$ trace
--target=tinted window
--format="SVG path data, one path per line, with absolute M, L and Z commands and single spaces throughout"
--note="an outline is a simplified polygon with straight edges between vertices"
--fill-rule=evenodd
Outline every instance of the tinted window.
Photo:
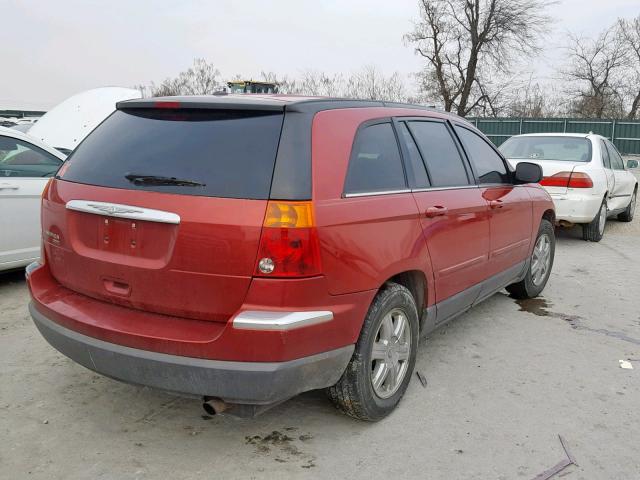
M 553 136 L 522 136 L 520 137 L 513 137 L 504 142 L 499 149 L 506 158 L 515 159 L 525 159 L 546 160 L 580 162 L 589 162 L 591 159 L 591 142 L 587 138 L 577 137 Z
M 405 189 L 406 187 L 402 164 L 395 135 L 390 123 L 383 123 L 370 126 L 360 130 L 355 141 L 349 165 L 345 186 L 345 193 L 359 193 Z
M 268 199 L 282 123 L 282 113 L 248 111 L 139 109 L 115 112 L 79 145 L 69 159 L 69 168 L 63 175 L 64 180 L 101 186 L 182 194 L 233 198 Z M 134 179 L 135 175 L 143 175 L 184 180 L 201 185 L 178 185 L 159 182 L 141 182 Z
M 488 143 L 480 136 L 470 130 L 456 125 L 455 129 L 462 142 L 466 152 L 476 171 L 479 182 L 483 184 L 502 183 L 509 183 L 511 182 L 504 163 L 502 159 Z
M 607 145 L 612 168 L 615 170 L 624 170 L 624 162 L 617 150 L 611 142 L 607 141 Z
M 611 168 L 611 163 L 610 158 L 605 142 L 601 140 L 600 144 L 601 146 L 601 153 L 603 164 L 605 168 Z
M 54 175 L 62 163 L 62 160 L 35 146 L 12 137 L 0 136 L 0 177 L 49 177 Z
M 407 174 L 412 188 L 424 188 L 429 186 L 429 182 L 424 164 L 414 140 L 408 128 L 405 123 L 398 123 L 398 132 L 406 148 L 408 157 L 405 162 L 405 166 L 407 170 Z
M 468 185 L 469 181 L 462 160 L 451 135 L 445 124 L 439 122 L 411 121 L 409 125 L 427 167 L 432 186 L 440 187 Z

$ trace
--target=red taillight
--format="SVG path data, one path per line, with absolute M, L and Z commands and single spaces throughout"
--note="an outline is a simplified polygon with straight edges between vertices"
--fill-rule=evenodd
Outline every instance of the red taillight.
M 568 188 L 592 188 L 593 184 L 592 179 L 585 173 L 577 172 L 573 172 L 569 181 Z
M 40 263 L 45 265 L 46 261 L 46 255 L 44 241 L 44 237 L 41 233 L 40 244 Z M 55 178 L 50 178 L 46 184 L 41 195 L 41 203 L 48 198 L 49 192 L 51 185 Z M 45 210 L 41 207 L 40 214 L 40 223 L 41 227 L 44 227 L 43 217 Z
M 571 188 L 589 188 L 593 187 L 593 183 L 590 177 L 585 173 L 564 171 L 566 172 L 560 172 L 548 177 L 544 177 L 540 183 L 541 186 Z
M 269 202 L 263 226 L 255 272 L 256 276 L 273 277 L 304 277 L 317 275 L 321 273 L 319 242 L 314 221 L 311 202 Z

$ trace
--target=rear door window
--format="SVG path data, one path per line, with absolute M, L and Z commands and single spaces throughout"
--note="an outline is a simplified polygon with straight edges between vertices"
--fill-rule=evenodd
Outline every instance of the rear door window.
M 63 176 L 63 180 L 100 186 L 180 194 L 231 198 L 268 199 L 283 119 L 283 112 L 188 109 L 182 110 L 144 109 L 117 110 L 78 146 L 68 160 L 68 167 Z
M 602 140 L 600 141 L 601 147 L 601 153 L 603 164 L 605 168 L 610 169 L 611 167 L 611 163 L 610 156 L 607 149 L 605 142 Z
M 397 141 L 391 123 L 380 123 L 364 127 L 358 131 L 350 159 L 344 190 L 346 194 L 369 193 L 401 190 L 406 189 L 406 184 L 404 172 Z
M 610 141 L 606 141 L 612 169 L 617 170 L 624 170 L 624 162 L 621 156 L 618 152 L 614 145 Z
M 480 136 L 474 132 L 466 128 L 456 125 L 455 129 L 471 162 L 475 169 L 478 179 L 481 184 L 511 183 L 506 167 L 503 160 L 489 144 Z
M 61 165 L 62 160 L 41 149 L 21 140 L 12 137 L 4 136 L 0 136 L 0 177 L 30 177 L 40 178 L 53 176 Z
M 462 158 L 446 125 L 440 122 L 422 121 L 412 121 L 408 124 L 427 167 L 432 187 L 448 187 L 469 185 L 469 180 Z
M 407 175 L 411 188 L 425 188 L 429 186 L 429 181 L 424 163 L 416 144 L 407 126 L 404 122 L 397 123 L 399 136 L 406 150 L 405 167 L 407 171 Z

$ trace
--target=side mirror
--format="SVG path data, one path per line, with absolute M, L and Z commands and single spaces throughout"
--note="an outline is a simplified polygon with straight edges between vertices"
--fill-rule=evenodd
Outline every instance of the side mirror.
M 542 168 L 538 164 L 527 162 L 521 162 L 516 165 L 515 177 L 516 183 L 521 184 L 534 183 L 538 183 L 542 180 L 543 176 Z
M 638 162 L 637 160 L 628 160 L 627 163 L 627 167 L 630 169 L 638 168 L 639 163 Z

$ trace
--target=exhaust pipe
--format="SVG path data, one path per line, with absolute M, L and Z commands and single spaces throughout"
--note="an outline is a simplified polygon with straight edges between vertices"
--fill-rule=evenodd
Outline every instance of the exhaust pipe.
M 558 222 L 559 226 L 566 228 L 572 228 L 574 225 L 574 223 L 564 220 L 559 220 Z
M 212 416 L 221 413 L 229 408 L 231 406 L 219 398 L 215 397 L 208 397 L 204 396 L 203 399 L 203 408 L 207 414 Z

